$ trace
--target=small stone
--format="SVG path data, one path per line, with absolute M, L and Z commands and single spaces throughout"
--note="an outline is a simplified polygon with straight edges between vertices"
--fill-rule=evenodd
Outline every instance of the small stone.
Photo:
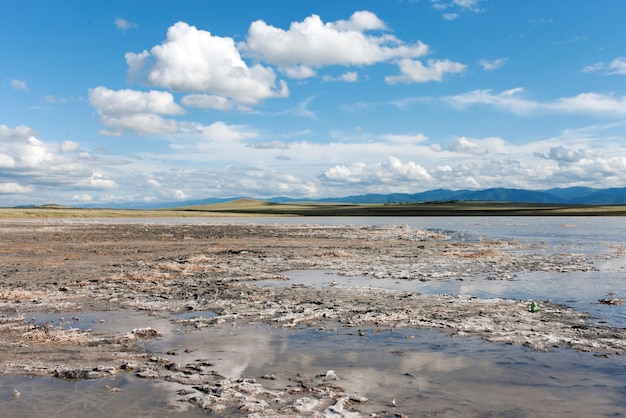
M 148 369 L 145 369 L 138 371 L 136 375 L 141 378 L 150 379 L 154 379 L 159 378 L 159 374 L 156 371 Z

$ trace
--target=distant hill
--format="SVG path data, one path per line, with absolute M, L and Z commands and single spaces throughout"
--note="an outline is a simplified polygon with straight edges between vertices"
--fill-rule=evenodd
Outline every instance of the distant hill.
M 626 204 L 626 188 L 598 189 L 579 187 L 562 188 L 539 191 L 519 189 L 496 188 L 481 190 L 459 190 L 455 191 L 444 189 L 440 189 L 412 194 L 372 194 L 323 199 L 318 200 L 323 202 L 360 203 L 398 203 L 421 202 L 462 201 L 489 201 L 531 203 L 566 204 Z M 283 198 L 281 201 L 288 201 Z
M 528 203 L 563 204 L 615 205 L 626 204 L 626 188 L 595 189 L 584 187 L 572 187 L 570 188 L 556 188 L 543 191 L 506 188 L 495 188 L 480 190 L 457 190 L 439 189 L 416 193 L 369 194 L 331 198 L 309 199 L 282 197 L 267 198 L 262 200 L 275 203 L 310 202 L 334 203 L 377 204 L 409 203 L 459 201 L 487 201 Z M 163 209 L 186 206 L 194 206 L 230 202 L 234 200 L 245 199 L 245 197 L 232 197 L 230 198 L 210 198 L 195 200 L 169 202 L 137 203 L 133 204 L 125 203 L 105 205 L 109 208 L 142 209 Z M 83 208 L 103 207 L 103 205 L 84 205 Z

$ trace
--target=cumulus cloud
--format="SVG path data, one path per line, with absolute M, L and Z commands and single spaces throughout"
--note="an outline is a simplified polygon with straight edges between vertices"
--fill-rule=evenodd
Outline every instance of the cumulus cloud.
M 11 128 L 5 125 L 0 125 L 0 141 L 16 141 L 26 139 L 37 135 L 36 131 L 27 126 L 23 125 L 19 125 L 15 128 Z
M 75 188 L 94 187 L 88 178 L 93 168 L 86 167 L 81 161 L 86 153 L 80 152 L 80 144 L 67 140 L 56 146 L 49 145 L 36 137 L 36 132 L 27 126 L 22 125 L 13 128 L 0 124 L 0 168 L 2 172 L 0 176 L 0 193 L 18 195 L 23 197 L 15 197 L 15 202 L 34 203 L 40 199 L 48 200 L 56 193 L 66 193 L 68 188 Z M 38 194 L 28 194 L 36 190 Z M 89 161 L 93 165 L 95 161 Z
M 95 188 L 104 189 L 111 189 L 117 187 L 117 183 L 113 180 L 109 179 L 106 175 L 98 173 L 93 173 L 89 180 L 90 185 Z
M 476 142 L 471 141 L 464 137 L 460 137 L 450 148 L 450 150 L 459 153 L 478 155 L 483 155 L 488 153 L 488 149 L 480 144 Z
M 305 79 L 314 77 L 318 74 L 313 68 L 306 66 L 299 65 L 291 67 L 285 68 L 284 67 L 283 72 L 289 77 L 295 79 Z
M 68 140 L 61 142 L 60 149 L 60 151 L 65 153 L 76 152 L 80 150 L 80 144 L 76 142 Z
M 324 23 L 318 15 L 312 15 L 299 22 L 292 22 L 288 30 L 274 27 L 261 20 L 255 21 L 250 25 L 247 40 L 240 44 L 240 48 L 250 55 L 269 63 L 286 68 L 301 66 L 314 68 L 329 65 L 370 65 L 398 58 L 424 56 L 428 51 L 428 46 L 421 42 L 407 44 L 390 34 L 373 35 L 366 32 L 386 30 L 386 26 L 374 13 L 366 11 L 357 11 L 349 19 Z
M 13 182 L 5 182 L 0 184 L 0 194 L 20 194 L 29 193 L 33 191 L 33 187 L 20 185 L 19 183 Z
M 0 167 L 11 168 L 18 167 L 27 168 L 36 167 L 44 162 L 51 161 L 54 157 L 47 146 L 35 137 L 35 132 L 26 126 L 19 126 L 13 129 L 5 125 L 0 125 Z
M 89 102 L 96 110 L 100 117 L 100 122 L 110 128 L 101 132 L 110 136 L 119 136 L 126 132 L 130 132 L 140 135 L 163 133 L 174 133 L 179 129 L 176 120 L 162 118 L 162 115 L 180 115 L 185 113 L 184 109 L 174 102 L 173 94 L 166 92 L 153 90 L 146 92 L 127 89 L 115 91 L 102 86 L 89 90 Z
M 178 200 L 188 199 L 188 196 L 184 191 L 180 190 L 175 190 L 173 193 L 174 198 Z
M 395 157 L 389 157 L 385 163 L 367 163 L 359 162 L 348 165 L 337 165 L 326 170 L 318 176 L 319 180 L 323 182 L 354 184 L 361 184 L 365 185 L 372 184 L 376 185 L 385 184 L 393 184 L 411 182 L 421 182 L 431 180 L 432 177 L 425 168 L 420 165 L 413 162 L 404 163 L 399 159 Z
M 209 125 L 205 125 L 193 122 L 180 123 L 180 133 L 189 136 L 198 138 L 201 141 L 197 145 L 201 147 L 209 143 L 216 142 L 231 143 L 258 137 L 256 132 L 248 130 L 245 126 L 239 125 L 229 125 L 219 121 Z
M 168 28 L 166 40 L 147 51 L 136 53 L 129 52 L 125 55 L 131 77 L 144 76 L 147 83 L 180 92 L 203 93 L 229 98 L 248 105 L 253 105 L 265 99 L 276 97 L 287 97 L 289 92 L 286 84 L 282 79 L 276 87 L 276 75 L 272 69 L 259 64 L 248 66 L 243 60 L 232 38 L 216 36 L 207 31 L 201 30 L 184 22 L 179 22 Z
M 507 59 L 505 58 L 499 58 L 501 59 L 489 60 L 481 60 L 479 61 L 479 65 L 486 71 L 491 71 L 496 70 L 500 68 L 506 63 Z
M 540 158 L 549 159 L 562 162 L 569 163 L 579 162 L 583 157 L 583 152 L 575 151 L 567 148 L 561 145 L 554 147 L 550 147 L 548 155 L 542 153 L 536 152 L 534 154 L 535 156 Z
M 175 103 L 172 93 L 152 90 L 148 92 L 143 92 L 134 90 L 126 89 L 114 91 L 102 86 L 89 90 L 89 99 L 91 104 L 100 112 L 114 116 L 119 116 L 130 113 L 140 114 L 141 113 L 151 113 L 171 115 L 179 115 L 185 113 L 184 109 Z
M 391 76 L 385 77 L 385 81 L 390 84 L 403 83 L 407 84 L 412 83 L 424 83 L 432 81 L 442 81 L 444 74 L 453 74 L 465 72 L 466 65 L 448 60 L 439 60 L 429 59 L 426 67 L 420 60 L 402 59 L 398 61 L 401 74 L 397 76 Z
M 619 57 L 608 63 L 600 62 L 595 64 L 584 67 L 582 71 L 586 73 L 594 72 L 599 73 L 605 75 L 626 75 L 626 57 Z

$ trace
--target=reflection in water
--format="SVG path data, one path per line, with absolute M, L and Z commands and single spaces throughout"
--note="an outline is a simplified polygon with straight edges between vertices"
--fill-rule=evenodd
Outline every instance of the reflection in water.
M 277 380 L 258 380 L 269 390 L 283 390 L 300 377 L 305 378 L 334 370 L 338 377 L 336 383 L 349 393 L 367 397 L 370 401 L 358 407 L 366 414 L 386 410 L 395 398 L 397 406 L 393 412 L 414 416 L 418 414 L 442 414 L 446 416 L 599 416 L 615 414 L 626 409 L 626 359 L 619 357 L 601 358 L 568 350 L 537 352 L 522 347 L 488 343 L 475 338 L 453 338 L 445 334 L 428 330 L 381 330 L 372 328 L 325 330 L 308 328 L 293 330 L 272 329 L 263 325 L 239 328 L 206 328 L 193 332 L 171 334 L 149 344 L 155 355 L 167 356 L 181 364 L 199 359 L 208 359 L 217 371 L 226 376 L 258 379 L 265 374 L 274 374 Z M 164 382 L 139 380 L 130 373 L 108 380 L 70 382 L 47 378 L 0 377 L 0 403 L 2 416 L 55 417 L 68 416 L 101 417 L 204 416 L 196 407 L 181 412 L 182 403 L 176 401 L 175 388 Z M 15 400 L 12 395 L 14 387 L 23 395 Z M 112 386 L 121 389 L 116 394 L 109 391 Z
M 300 284 L 312 287 L 328 287 L 335 284 L 350 287 L 370 287 L 401 291 L 437 294 L 453 294 L 474 296 L 480 298 L 506 298 L 522 300 L 549 300 L 590 314 L 599 321 L 615 327 L 626 327 L 626 304 L 609 306 L 598 302 L 614 291 L 623 292 L 626 287 L 626 280 L 624 271 L 626 260 L 621 259 L 597 265 L 599 271 L 582 272 L 578 271 L 565 273 L 538 271 L 520 273 L 509 280 L 488 280 L 483 277 L 429 281 L 390 279 L 379 279 L 371 277 L 352 277 L 340 276 L 335 272 L 324 270 L 307 270 L 286 272 L 285 275 L 291 280 L 266 280 L 255 282 L 259 285 L 275 287 L 289 287 Z

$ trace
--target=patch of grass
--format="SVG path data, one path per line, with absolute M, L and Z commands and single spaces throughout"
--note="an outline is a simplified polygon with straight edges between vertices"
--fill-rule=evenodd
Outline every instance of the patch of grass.
M 36 219 L 41 218 L 144 218 L 227 217 L 294 216 L 626 216 L 626 205 L 570 205 L 467 201 L 388 204 L 353 204 L 308 202 L 292 203 L 275 203 L 252 199 L 239 199 L 231 202 L 182 207 L 170 209 L 141 210 L 121 209 L 92 209 L 72 208 L 52 205 L 24 208 L 0 208 L 0 218 Z

